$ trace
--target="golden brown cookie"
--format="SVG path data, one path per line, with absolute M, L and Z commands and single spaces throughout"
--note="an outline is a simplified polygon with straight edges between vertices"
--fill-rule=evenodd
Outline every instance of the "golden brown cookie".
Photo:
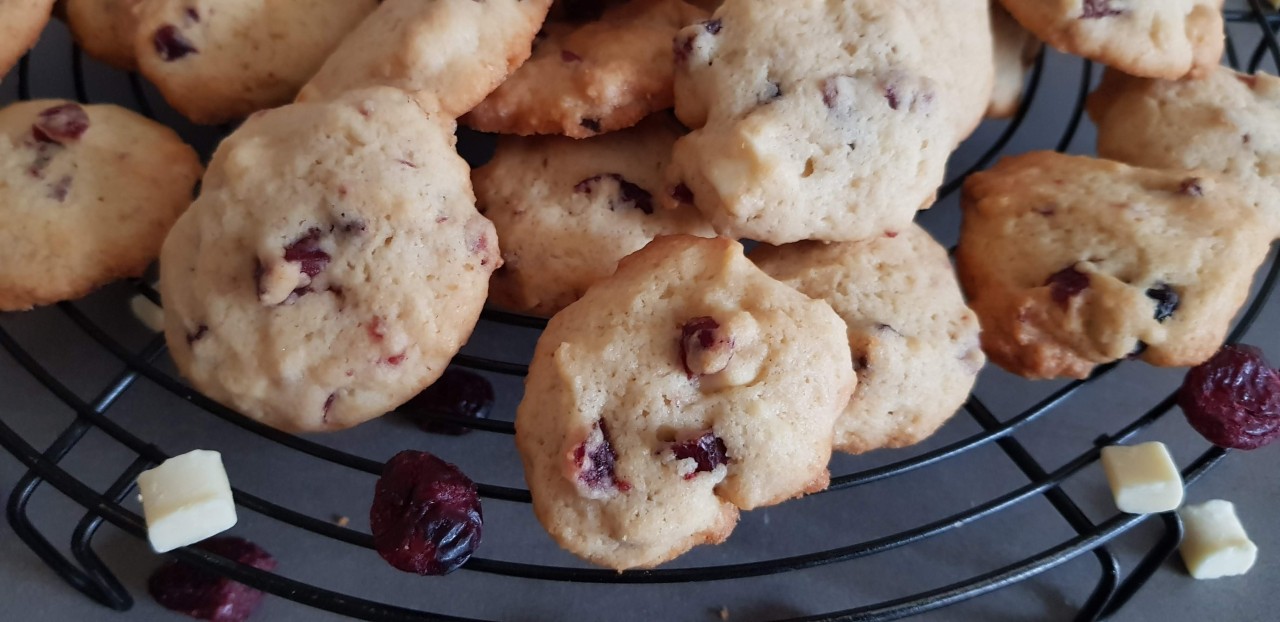
M 1087 377 L 1095 366 L 1134 356 L 1158 366 L 1187 366 L 1202 363 L 1220 347 L 1231 320 L 1247 296 L 1254 272 L 1267 255 L 1272 235 L 1246 197 L 1231 183 L 1214 179 L 1209 173 L 1134 168 L 1117 162 L 1046 152 L 1036 152 L 1009 158 L 966 181 L 963 200 L 964 222 L 956 254 L 961 281 L 982 324 L 982 344 L 991 360 L 1010 371 L 1030 378 Z
M 479 131 L 524 135 L 557 133 L 579 139 L 629 127 L 655 111 L 671 108 L 674 98 L 672 82 L 674 70 L 672 39 L 680 28 L 706 17 L 707 13 L 681 0 L 638 0 L 606 10 L 599 19 L 581 24 L 547 23 L 530 59 L 461 121 Z

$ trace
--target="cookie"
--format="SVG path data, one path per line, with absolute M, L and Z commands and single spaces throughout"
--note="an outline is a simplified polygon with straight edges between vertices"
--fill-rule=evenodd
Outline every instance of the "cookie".
M 834 243 L 801 242 L 778 247 L 760 246 L 749 256 L 766 273 L 813 298 L 827 301 L 845 322 L 858 382 L 854 396 L 836 424 L 835 448 L 850 453 L 909 446 L 930 437 L 965 401 L 985 360 L 980 347 L 978 319 L 966 305 L 945 248 L 914 223 L 900 232 L 860 242 Z
M 530 59 L 461 121 L 479 131 L 521 135 L 554 134 L 583 138 L 632 126 L 654 111 L 669 109 L 673 104 L 673 36 L 682 27 L 705 18 L 707 13 L 680 0 L 637 0 L 605 11 L 600 19 L 582 24 L 547 23 Z
M 1020 25 L 996 0 L 991 0 L 991 26 L 993 35 L 995 80 L 991 100 L 985 116 L 992 118 L 1005 118 L 1013 116 L 1017 111 L 1022 98 L 1026 74 L 1043 48 L 1043 43 Z
M 64 0 L 65 18 L 75 40 L 88 55 L 115 67 L 126 70 L 135 70 L 137 66 L 135 47 L 137 20 L 133 9 L 143 0 Z
M 813 300 L 762 273 L 743 256 L 740 243 L 726 239 L 666 235 L 621 262 L 616 273 L 592 287 L 584 297 L 556 315 L 538 341 L 516 417 L 516 439 L 537 518 L 562 547 L 592 562 L 620 570 L 661 564 L 700 544 L 722 542 L 734 527 L 739 509 L 762 507 L 826 487 L 833 426 L 856 383 L 843 323 L 825 302 Z
M 354 26 L 378 6 L 377 0 L 299 0 L 264 2 L 257 0 L 143 0 L 137 7 L 137 30 L 134 43 L 138 67 L 176 110 L 196 123 L 215 124 L 240 118 L 257 111 L 288 103 Z
M 1136 76 L 1171 79 L 1202 76 L 1218 64 L 1224 48 L 1223 0 L 1001 0 L 1008 11 L 1021 25 L 1045 42 L 1062 51 L 1097 61 Z
M 592 284 L 612 274 L 619 260 L 640 249 L 659 235 L 684 233 L 714 238 L 714 234 L 697 210 L 689 206 L 672 210 L 657 209 L 656 195 L 662 191 L 663 171 L 682 128 L 666 115 L 659 115 L 634 128 L 579 141 L 562 137 L 501 137 L 492 161 L 472 173 L 479 210 L 495 224 L 503 254 L 503 267 L 493 275 L 489 301 L 508 309 L 549 317 L 582 296 Z
M 992 361 L 1010 371 L 1030 378 L 1087 377 L 1095 366 L 1134 356 L 1158 366 L 1188 366 L 1203 362 L 1220 347 L 1231 320 L 1247 296 L 1254 272 L 1266 257 L 1272 237 L 1246 196 L 1231 183 L 1213 178 L 1209 173 L 1138 168 L 1111 161 L 1043 152 L 1008 158 L 967 180 L 962 201 L 964 220 L 956 254 L 961 282 L 982 325 L 982 346 Z
M 201 195 L 168 236 L 162 253 L 160 289 L 165 305 L 165 337 L 178 369 L 201 392 L 265 424 L 289 431 L 322 431 L 348 427 L 391 411 L 437 379 L 474 328 L 485 299 L 489 277 L 501 261 L 492 225 L 475 211 L 466 163 L 455 152 L 453 122 L 432 105 L 390 87 L 351 92 L 331 102 L 295 104 L 254 115 L 220 145 L 205 177 Z
M 1098 128 L 1098 151 L 1101 156 L 1140 166 L 1175 169 L 1203 169 L 1226 175 L 1246 188 L 1280 237 L 1280 78 L 1267 74 L 1245 75 L 1220 66 L 1201 80 L 1171 81 L 1134 78 L 1109 69 L 1097 89 L 1088 99 L 1088 111 Z
M 706 22 L 686 28 L 676 37 L 676 112 L 685 125 L 696 129 L 676 143 L 664 205 L 696 204 L 720 234 L 780 244 L 807 239 L 843 241 L 869 238 L 907 227 L 916 211 L 931 204 L 952 148 L 979 122 L 990 100 L 993 56 L 986 1 L 896 3 L 883 1 L 770 3 L 757 0 L 729 0 Z
M 50 18 L 54 0 L 0 0 L 0 79 L 9 72 L 22 56 L 33 47 Z
M 6 223 L 0 229 L 0 311 L 20 310 L 84 296 L 101 285 L 123 277 L 140 276 L 158 254 L 166 233 L 191 201 L 192 191 L 203 169 L 195 152 L 170 130 L 128 110 L 110 105 L 83 106 L 63 100 L 38 100 L 13 104 L 0 111 L 0 221 Z
M 546 16 L 551 0 L 433 0 L 385 0 L 371 16 L 351 33 L 299 95 L 300 101 L 332 98 L 347 90 L 374 85 L 394 86 L 410 92 L 428 91 L 438 99 L 443 113 L 456 119 L 480 102 L 529 57 L 533 40 Z

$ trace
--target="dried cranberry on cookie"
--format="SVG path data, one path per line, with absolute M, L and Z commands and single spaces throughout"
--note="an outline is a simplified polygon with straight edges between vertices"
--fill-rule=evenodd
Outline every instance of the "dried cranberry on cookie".
M 167 342 L 180 371 L 207 395 L 267 424 L 286 430 L 331 430 L 352 426 L 396 408 L 437 379 L 472 331 L 485 300 L 489 278 L 501 262 L 494 226 L 475 210 L 467 165 L 454 151 L 453 121 L 430 102 L 389 87 L 351 92 L 331 102 L 294 104 L 254 115 L 220 145 L 204 181 L 202 194 L 167 238 L 162 256 L 160 289 L 165 302 Z
M 963 196 L 964 221 L 956 254 L 961 282 L 982 325 L 982 345 L 992 361 L 1010 371 L 1030 378 L 1087 377 L 1096 366 L 1133 356 L 1159 366 L 1196 365 L 1213 355 L 1223 340 L 1230 322 L 1247 296 L 1254 272 L 1266 257 L 1273 235 L 1254 206 L 1236 186 L 1205 173 L 1137 168 L 1110 161 L 1046 152 L 1036 152 L 1009 158 L 967 180 Z
M 614 275 L 594 285 L 584 297 L 553 317 L 539 340 L 516 418 L 516 439 L 538 519 L 563 548 L 594 563 L 617 569 L 653 566 L 676 557 L 697 544 L 722 542 L 734 528 L 739 510 L 767 506 L 826 487 L 834 424 L 857 384 L 843 322 L 825 302 L 814 300 L 767 276 L 742 255 L 742 246 L 733 240 L 666 235 L 623 260 Z

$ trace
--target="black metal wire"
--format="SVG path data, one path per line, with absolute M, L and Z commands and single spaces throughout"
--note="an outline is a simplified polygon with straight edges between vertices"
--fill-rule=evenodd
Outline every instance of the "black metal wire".
M 1097 460 L 1101 446 L 1126 440 L 1170 412 L 1175 400 L 1171 394 L 1150 410 L 1053 471 L 1047 471 L 1013 435 L 1024 426 L 1046 416 L 1091 383 L 1115 370 L 1116 364 L 1101 367 L 1090 379 L 1069 383 L 1027 410 L 1002 421 L 974 397 L 964 406 L 983 431 L 944 447 L 880 467 L 833 477 L 828 494 L 940 464 L 976 448 L 995 443 L 1025 475 L 1029 483 L 959 513 L 877 539 L 794 556 L 718 566 L 625 572 L 550 566 L 474 558 L 464 568 L 471 571 L 537 580 L 591 583 L 670 583 L 730 580 L 789 572 L 866 557 L 957 530 L 1040 495 L 1047 499 L 1078 536 L 989 573 L 893 601 L 785 621 L 890 620 L 947 606 L 1027 579 L 1090 552 L 1097 557 L 1102 568 L 1098 582 L 1078 618 L 1092 620 L 1112 615 L 1129 600 L 1176 547 L 1182 533 L 1175 514 L 1164 515 L 1165 535 L 1121 581 L 1119 562 L 1104 545 L 1150 517 L 1119 515 L 1095 525 L 1059 485 Z M 7 514 L 19 537 L 67 583 L 108 607 L 127 610 L 133 599 L 92 549 L 93 538 L 104 521 L 135 537 L 145 538 L 145 527 L 140 517 L 121 506 L 139 471 L 168 457 L 164 451 L 107 417 L 116 400 L 142 379 L 195 405 L 214 416 L 284 447 L 329 463 L 369 474 L 380 473 L 382 463 L 278 431 L 215 403 L 151 364 L 165 350 L 159 337 L 139 352 L 133 352 L 71 303 L 59 307 L 78 328 L 127 367 L 92 403 L 85 403 L 28 352 L 17 339 L 0 327 L 0 344 L 32 377 L 77 414 L 74 420 L 44 452 L 40 452 L 0 419 L 0 444 L 29 469 L 9 498 Z M 173 553 L 179 559 L 288 599 L 320 609 L 368 620 L 468 620 L 363 599 L 313 586 L 229 561 L 190 547 Z M 57 465 L 91 429 L 97 429 L 138 456 L 103 494 L 95 491 Z M 87 509 L 72 535 L 73 562 L 62 555 L 27 517 L 27 503 L 44 482 Z M 370 536 L 236 490 L 235 501 L 240 507 L 320 536 L 371 549 Z M 956 191 L 968 175 L 992 162 L 1019 130 L 1039 90 L 1045 62 L 1043 54 L 1035 61 L 1024 100 L 1006 128 L 970 167 L 942 186 L 940 197 Z M 1228 22 L 1257 21 L 1264 35 L 1247 63 L 1254 72 L 1268 53 L 1280 63 L 1280 47 L 1274 35 L 1280 16 L 1265 12 L 1259 0 L 1250 0 L 1253 11 L 1224 11 Z M 1280 259 L 1274 258 L 1257 294 L 1228 338 L 1236 341 L 1256 320 L 1280 278 Z M 1069 149 L 1080 125 L 1094 67 L 1084 60 L 1076 103 L 1057 148 Z M 460 354 L 454 364 L 519 377 L 528 372 L 525 364 Z M 481 321 L 537 330 L 544 328 L 546 320 L 486 309 Z M 1228 453 L 1217 448 L 1207 451 L 1183 471 L 1189 486 Z M 528 490 L 480 484 L 481 494 L 489 498 L 528 504 Z M 440 418 L 486 432 L 513 434 L 511 422 Z M 90 101 L 84 81 L 82 51 L 73 47 L 72 62 L 76 99 Z M 18 97 L 30 99 L 30 58 L 20 60 Z M 143 114 L 153 115 L 140 78 L 130 74 L 130 85 Z M 158 303 L 158 294 L 144 282 L 136 281 L 139 292 Z M 1234 41 L 1228 40 L 1227 56 L 1233 67 L 1239 63 Z

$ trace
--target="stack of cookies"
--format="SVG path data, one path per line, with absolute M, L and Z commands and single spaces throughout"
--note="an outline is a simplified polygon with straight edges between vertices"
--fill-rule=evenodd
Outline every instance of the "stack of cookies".
M 75 298 L 160 259 L 166 340 L 179 369 L 199 390 L 265 424 L 291 431 L 337 431 L 389 412 L 436 381 L 470 335 L 485 304 L 551 319 L 537 346 L 516 418 L 516 438 L 538 518 L 560 545 L 591 562 L 618 569 L 652 566 L 730 535 L 739 513 L 826 488 L 830 453 L 905 447 L 929 437 L 962 406 L 987 358 L 1026 378 L 1084 377 L 1100 364 L 1136 356 L 1156 365 L 1194 365 L 1214 353 L 1280 226 L 1280 208 L 1270 166 L 1279 156 L 1280 80 L 1222 69 L 1221 0 L 1001 0 L 695 1 L 409 0 L 359 1 L 66 0 L 66 19 L 87 53 L 150 78 L 173 107 L 198 124 L 247 118 L 217 149 L 190 204 L 201 163 L 171 131 L 120 109 L 58 101 L 29 102 L 0 110 L 0 207 L 10 225 L 0 232 L 0 309 L 15 310 Z M 951 154 L 985 117 L 1011 116 L 1041 42 L 1112 66 L 1089 105 L 1104 160 L 1043 152 L 1008 158 L 965 184 L 958 277 L 945 249 L 912 219 L 933 204 Z M 0 0 L 0 70 L 7 70 L 49 19 L 51 0 Z M 473 172 L 455 152 L 458 123 L 499 135 L 492 160 Z

